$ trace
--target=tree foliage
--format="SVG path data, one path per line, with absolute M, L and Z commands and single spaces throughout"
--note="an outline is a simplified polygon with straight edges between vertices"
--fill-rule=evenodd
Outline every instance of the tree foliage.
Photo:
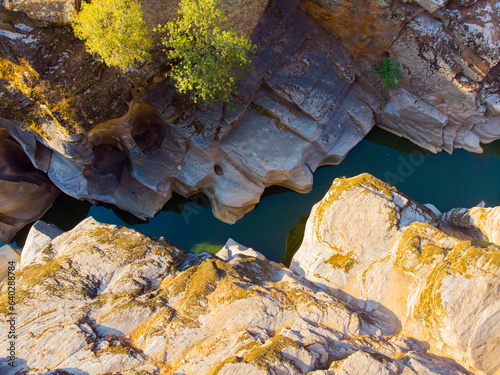
M 169 58 L 177 62 L 171 71 L 171 75 L 179 92 L 189 94 L 195 102 L 201 101 L 207 104 L 211 104 L 217 101 L 228 101 L 236 88 L 236 81 L 249 72 L 253 65 L 248 53 L 253 47 L 251 41 L 230 28 L 223 29 L 228 22 L 222 10 L 217 8 L 217 0 L 181 0 L 179 10 L 180 18 L 158 29 L 167 33 L 163 40 Z
M 153 45 L 144 21 L 140 4 L 138 0 L 93 0 L 90 4 L 83 2 L 81 11 L 73 16 L 72 24 L 76 37 L 85 41 L 87 52 L 100 54 L 107 66 L 117 66 L 123 70 L 133 67 L 136 63 L 149 57 L 149 50 Z
M 401 63 L 391 60 L 393 59 L 386 58 L 378 69 L 371 70 L 373 74 L 379 74 L 384 82 L 383 89 L 388 89 L 389 86 L 394 88 L 398 87 L 401 81 L 401 73 L 399 69 Z

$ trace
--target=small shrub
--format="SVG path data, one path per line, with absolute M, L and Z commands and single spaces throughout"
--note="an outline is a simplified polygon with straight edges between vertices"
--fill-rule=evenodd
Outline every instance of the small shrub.
M 76 37 L 85 41 L 87 52 L 100 54 L 107 66 L 116 66 L 123 70 L 133 67 L 136 63 L 149 57 L 149 50 L 153 45 L 144 21 L 140 4 L 138 0 L 93 0 L 90 4 L 83 2 L 81 11 L 72 17 L 72 25 Z
M 236 82 L 251 70 L 253 64 L 247 53 L 253 48 L 251 41 L 230 28 L 223 30 L 228 21 L 221 10 L 217 8 L 217 0 L 181 0 L 178 19 L 163 26 L 159 26 L 158 31 L 167 32 L 162 41 L 165 46 L 168 57 L 176 63 L 171 72 L 171 76 L 179 93 L 188 93 L 195 102 L 203 102 L 209 105 L 217 101 L 228 101 L 236 88 Z
M 394 88 L 398 87 L 401 81 L 401 73 L 399 69 L 401 63 L 392 61 L 392 59 L 386 58 L 382 63 L 379 69 L 373 69 L 371 73 L 379 74 L 384 82 L 383 88 L 387 90 L 390 86 Z

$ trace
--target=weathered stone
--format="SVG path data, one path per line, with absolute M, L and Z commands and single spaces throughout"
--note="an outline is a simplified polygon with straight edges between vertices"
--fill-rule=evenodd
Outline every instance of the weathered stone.
M 469 231 L 481 240 L 491 242 L 499 246 L 500 246 L 500 207 L 490 208 L 478 207 L 474 207 L 470 209 L 462 208 L 455 208 L 443 215 L 442 220 L 452 226 Z
M 138 90 L 125 115 L 114 119 L 109 109 L 123 97 L 104 93 L 111 82 L 111 71 L 99 64 L 101 77 L 89 93 L 78 90 L 71 96 L 74 103 L 86 103 L 88 95 L 103 94 L 91 109 L 68 106 L 76 112 L 71 125 L 56 115 L 50 102 L 44 105 L 44 118 L 35 102 L 32 88 L 52 84 L 53 76 L 46 80 L 25 61 L 22 66 L 32 80 L 22 85 L 16 81 L 21 73 L 19 65 L 11 62 L 26 53 L 32 63 L 39 45 L 35 42 L 28 54 L 21 41 L 16 39 L 8 41 L 11 73 L 4 78 L 18 83 L 18 94 L 27 97 L 26 109 L 32 108 L 36 126 L 21 131 L 22 122 L 18 112 L 5 112 L 11 120 L 0 120 L 23 146 L 35 165 L 47 172 L 51 180 L 64 192 L 77 198 L 111 203 L 142 218 L 155 215 L 174 192 L 187 196 L 202 192 L 210 199 L 215 216 L 231 224 L 255 207 L 266 186 L 277 184 L 305 193 L 312 188 L 312 172 L 321 165 L 339 163 L 345 156 L 376 124 L 369 104 L 378 100 L 371 93 L 362 91 L 353 81 L 355 68 L 340 45 L 301 11 L 292 6 L 286 14 L 268 12 L 256 32 L 261 38 L 255 58 L 257 70 L 251 81 L 245 84 L 231 111 L 220 105 L 209 109 L 189 102 L 164 80 L 149 89 Z M 56 78 L 74 86 L 80 83 L 72 65 L 76 59 L 85 57 L 80 44 L 77 50 L 58 51 L 66 69 Z M 153 56 L 150 67 L 114 77 L 121 84 L 134 86 L 137 79 L 148 82 L 164 61 Z M 50 72 L 56 59 L 52 56 L 41 65 Z M 30 20 L 33 30 L 25 34 L 46 37 Z M 294 42 L 290 35 L 309 39 L 301 45 Z M 252 5 L 252 13 L 256 18 L 263 6 Z M 109 112 L 95 114 L 101 105 Z M 281 24 L 283 28 L 268 29 L 277 22 Z M 98 124 L 91 128 L 86 119 L 91 119 Z M 268 35 L 259 34 L 260 30 L 271 31 Z M 14 102 L 19 100 L 8 93 Z
M 253 248 L 248 248 L 238 243 L 230 238 L 226 243 L 222 249 L 218 252 L 215 255 L 219 258 L 226 261 L 231 261 L 236 257 L 240 255 L 252 257 L 259 259 L 264 260 L 266 259 L 264 255 L 259 252 L 252 249 Z
M 230 256 L 224 261 L 209 254 L 187 255 L 162 239 L 150 239 L 132 230 L 98 223 L 89 217 L 71 231 L 55 237 L 37 256 L 37 261 L 25 264 L 16 270 L 16 319 L 17 325 L 16 367 L 10 367 L 6 358 L 0 358 L 0 371 L 6 375 L 12 375 L 20 371 L 36 374 L 56 373 L 68 369 L 75 373 L 94 375 L 110 372 L 132 375 L 137 373 L 154 375 L 165 369 L 167 374 L 177 373 L 202 375 L 209 374 L 330 374 L 333 368 L 353 374 L 363 374 L 370 368 L 391 369 L 391 373 L 407 375 L 408 367 L 414 370 L 409 374 L 461 374 L 459 368 L 429 356 L 417 341 L 403 336 L 384 336 L 391 333 L 387 326 L 376 318 L 352 308 L 284 267 L 255 256 Z M 0 310 L 7 307 L 6 282 L 0 284 Z M 0 319 L 3 335 L 6 319 L 2 313 Z M 0 344 L 1 351 L 7 348 L 4 339 Z
M 21 147 L 8 133 L 4 128 L 0 127 L 0 242 L 9 242 L 19 230 L 28 223 L 41 217 L 50 207 L 60 192 L 50 181 L 45 174 L 35 168 Z
M 21 256 L 21 252 L 17 249 L 12 246 L 8 245 L 3 245 L 5 246 L 0 247 L 0 282 L 1 282 L 8 277 L 9 266 L 13 268 L 19 263 Z M 9 262 L 13 262 L 13 264 L 9 264 Z
M 389 51 L 392 58 L 401 64 L 402 81 L 401 85 L 413 94 L 419 97 L 425 102 L 448 117 L 447 126 L 437 126 L 427 136 L 435 139 L 425 147 L 432 151 L 441 143 L 441 148 L 450 153 L 454 147 L 459 147 L 476 152 L 482 152 L 479 143 L 481 139 L 469 130 L 475 125 L 486 121 L 484 114 L 485 109 L 476 104 L 478 86 L 474 82 L 483 80 L 490 69 L 483 59 L 477 56 L 465 45 L 446 32 L 443 24 L 429 15 L 424 13 L 409 22 Z M 382 126 L 391 126 L 382 120 Z M 414 133 L 411 126 L 407 134 Z M 438 137 L 441 130 L 442 136 Z
M 416 96 L 404 89 L 399 89 L 395 90 L 391 90 L 389 94 L 390 99 L 379 116 L 379 126 L 385 129 L 411 140 L 415 143 L 436 153 L 442 151 L 443 143 L 443 129 L 446 125 L 448 121 L 448 117 Z
M 37 256 L 39 256 L 41 251 L 55 238 L 64 232 L 58 228 L 58 227 L 52 224 L 48 224 L 42 221 L 37 221 L 31 228 L 26 239 L 21 256 L 20 266 L 23 267 L 32 262 L 36 261 Z
M 313 16 L 320 24 L 339 38 L 344 46 L 358 59 L 379 62 L 384 54 L 395 40 L 406 22 L 424 10 L 417 6 L 398 1 L 372 0 L 368 1 L 354 0 L 307 0 L 302 5 L 307 12 Z
M 499 246 L 491 242 L 498 241 L 500 226 L 498 222 L 498 207 L 491 209 L 480 208 L 453 210 L 442 216 L 442 221 L 428 208 L 411 200 L 392 187 L 369 175 L 364 174 L 350 179 L 336 179 L 324 199 L 314 206 L 307 224 L 302 245 L 293 258 L 290 269 L 349 303 L 389 323 L 394 333 L 400 333 L 429 343 L 431 352 L 452 357 L 472 371 L 479 371 L 493 375 L 500 367 L 500 347 L 496 344 L 500 333 L 500 306 L 496 293 L 500 285 Z

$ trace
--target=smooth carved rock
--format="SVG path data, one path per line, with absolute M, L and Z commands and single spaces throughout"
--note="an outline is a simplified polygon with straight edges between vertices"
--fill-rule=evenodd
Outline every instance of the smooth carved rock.
M 431 352 L 452 357 L 472 371 L 487 374 L 495 374 L 500 367 L 498 338 L 500 334 L 500 304 L 498 298 L 500 283 L 500 247 L 496 243 L 500 230 L 498 223 L 498 208 L 455 209 L 442 216 L 442 221 L 428 208 L 408 198 L 394 188 L 367 174 L 349 179 L 336 179 L 326 196 L 313 208 L 305 230 L 304 241 L 292 260 L 290 269 L 349 303 L 390 324 L 393 332 L 403 334 L 429 343 Z
M 35 168 L 21 147 L 8 133 L 5 129 L 0 127 L 0 242 L 9 242 L 14 236 L 18 230 L 28 223 L 39 218 L 49 209 L 60 192 L 50 181 L 45 174 Z
M 16 266 L 19 262 L 21 257 L 21 252 L 17 249 L 10 245 L 5 245 L 0 248 L 0 282 L 4 280 L 8 277 L 8 267 Z M 14 262 L 14 265 L 8 263 L 10 262 Z
M 438 110 L 425 102 L 417 96 L 404 89 L 390 90 L 389 97 L 389 101 L 383 110 L 379 117 L 381 127 L 411 140 L 422 147 L 430 150 L 435 153 L 442 150 L 443 141 L 442 137 L 443 133 L 443 128 L 448 124 L 448 117 Z
M 137 94 L 125 115 L 106 121 L 85 108 L 86 117 L 99 123 L 91 128 L 79 115 L 83 110 L 75 113 L 76 130 L 62 131 L 61 124 L 54 121 L 42 121 L 38 129 L 22 129 L 19 117 L 9 120 L 0 120 L 24 147 L 34 164 L 48 173 L 51 180 L 64 192 L 77 198 L 111 203 L 142 218 L 154 216 L 175 192 L 185 196 L 202 192 L 210 199 L 215 217 L 232 224 L 256 206 L 266 186 L 277 184 L 305 193 L 312 188 L 312 172 L 323 164 L 338 164 L 375 124 L 371 106 L 377 99 L 373 94 L 361 90 L 352 82 L 355 69 L 348 55 L 337 42 L 292 4 L 284 14 L 273 7 L 265 14 L 255 32 L 255 39 L 259 47 L 255 59 L 257 73 L 241 87 L 240 95 L 231 109 L 220 106 L 209 109 L 189 102 L 164 80 Z M 148 68 L 123 77 L 118 84 L 134 84 L 139 77 L 146 81 L 157 72 L 160 62 L 156 61 Z M 81 54 L 79 49 L 74 52 L 68 51 L 65 63 L 69 64 L 69 71 L 62 75 L 77 82 L 72 63 Z M 9 40 L 10 53 L 17 57 L 28 52 L 19 48 L 23 41 Z M 105 90 L 111 72 L 100 65 L 102 77 L 96 85 Z M 37 77 L 32 67 L 24 66 L 33 78 L 29 85 L 40 85 L 41 77 Z M 112 104 L 101 98 L 91 109 L 101 105 L 110 108 Z M 36 116 L 40 116 L 40 108 L 30 102 L 26 107 L 38 111 Z M 55 116 L 55 110 L 48 102 L 44 108 Z M 75 99 L 85 101 L 86 96 L 79 90 Z M 23 95 L 30 97 L 31 91 L 24 87 Z M 303 44 L 296 43 L 294 38 L 307 39 Z M 116 104 L 120 97 L 111 95 Z
M 280 265 L 242 253 L 225 261 L 208 254 L 186 254 L 162 238 L 152 239 L 126 228 L 97 223 L 89 217 L 71 231 L 57 236 L 37 254 L 37 260 L 26 263 L 16 270 L 16 317 L 18 324 L 15 369 L 8 366 L 6 358 L 0 358 L 0 372 L 5 375 L 12 375 L 20 371 L 35 374 L 68 370 L 94 375 L 110 372 L 125 374 L 158 374 L 161 370 L 168 374 L 306 374 L 315 371 L 331 374 L 330 369 L 351 375 L 366 374 L 368 368 L 390 374 L 465 374 L 458 366 L 426 353 L 426 349 L 416 340 L 401 336 L 386 336 L 391 330 L 374 316 L 356 310 Z M 5 282 L 0 285 L 0 308 L 5 309 L 6 301 Z M 40 222 L 32 231 L 32 239 L 44 225 Z M 3 335 L 6 317 L 2 314 L 0 328 Z M 0 350 L 6 350 L 7 340 L 1 340 Z

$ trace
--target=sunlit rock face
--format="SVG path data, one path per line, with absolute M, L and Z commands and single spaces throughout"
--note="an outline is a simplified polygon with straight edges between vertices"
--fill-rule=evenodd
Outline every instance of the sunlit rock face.
M 367 174 L 352 178 L 336 179 L 323 200 L 314 206 L 307 224 L 302 245 L 293 258 L 290 269 L 347 302 L 386 322 L 394 332 L 428 342 L 431 352 L 452 357 L 471 371 L 494 375 L 500 368 L 500 347 L 497 342 L 500 332 L 500 302 L 497 295 L 500 285 L 500 258 L 498 208 L 455 209 L 439 217 L 424 205 L 419 204 L 385 183 Z
M 9 367 L 7 358 L 0 358 L 0 372 L 5 375 L 27 372 L 31 374 L 63 373 L 96 375 L 105 373 L 136 374 L 301 374 L 391 374 L 464 375 L 468 373 L 451 359 L 428 354 L 426 344 L 412 338 L 393 334 L 391 326 L 371 314 L 349 305 L 281 265 L 267 260 L 259 253 L 230 240 L 217 257 L 207 253 L 187 255 L 163 238 L 149 238 L 131 229 L 98 223 L 89 217 L 70 232 L 62 233 L 41 221 L 36 224 L 23 251 L 21 264 L 16 270 L 16 367 Z M 7 283 L 0 284 L 0 310 L 7 309 Z M 5 334 L 6 316 L 1 314 L 0 334 Z M 0 350 L 6 351 L 7 340 L 1 340 Z
M 21 147 L 9 134 L 4 128 L 0 127 L 0 242 L 6 243 L 10 241 L 19 229 L 28 223 L 39 218 L 49 209 L 60 192 L 43 172 L 35 168 Z

